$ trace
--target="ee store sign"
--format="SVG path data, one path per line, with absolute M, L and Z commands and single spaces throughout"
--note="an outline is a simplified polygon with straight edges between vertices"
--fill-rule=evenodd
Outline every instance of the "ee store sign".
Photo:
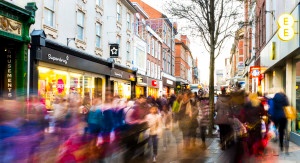
M 292 15 L 288 14 L 282 14 L 278 19 L 278 21 L 277 22 L 279 27 L 278 32 L 278 36 L 280 40 L 284 41 L 288 41 L 292 39 L 295 34 L 295 32 L 293 26 L 295 21 Z

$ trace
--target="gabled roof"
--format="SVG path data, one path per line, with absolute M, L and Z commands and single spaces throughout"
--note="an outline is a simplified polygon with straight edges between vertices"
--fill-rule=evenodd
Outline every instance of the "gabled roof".
M 138 12 L 139 13 L 143 15 L 143 18 L 144 16 L 147 20 L 149 17 L 149 16 L 141 6 L 136 2 L 132 2 L 133 5 Z
M 121 1 L 128 9 L 134 13 L 138 12 L 137 11 L 134 7 L 130 0 L 121 0 Z

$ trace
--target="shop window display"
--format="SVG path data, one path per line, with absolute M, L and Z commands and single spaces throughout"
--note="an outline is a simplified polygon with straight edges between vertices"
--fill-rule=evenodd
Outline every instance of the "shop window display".
M 102 80 L 103 79 L 90 76 L 84 76 L 83 74 L 64 71 L 43 67 L 39 67 L 39 71 L 38 92 L 39 96 L 45 101 L 45 104 L 48 110 L 52 110 L 52 108 L 51 107 L 55 96 L 64 97 L 70 94 L 78 94 L 82 97 L 88 95 L 90 99 L 94 98 L 96 94 L 100 95 L 102 91 Z
M 296 107 L 297 111 L 296 126 L 296 130 L 300 135 L 300 61 L 297 61 L 296 64 L 296 87 L 295 85 L 296 89 L 295 87 L 296 91 Z

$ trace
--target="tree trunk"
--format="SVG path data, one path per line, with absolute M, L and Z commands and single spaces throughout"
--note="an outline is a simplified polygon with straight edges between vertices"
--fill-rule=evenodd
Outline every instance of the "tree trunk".
M 209 98 L 210 114 L 210 123 L 208 133 L 211 137 L 212 136 L 212 132 L 214 123 L 214 63 L 215 65 L 214 54 L 215 50 L 213 49 L 211 49 L 210 56 L 210 68 L 209 85 Z
M 214 11 L 214 0 L 210 0 L 210 25 L 209 29 L 210 37 L 210 67 L 209 86 L 209 97 L 210 115 L 210 121 L 208 131 L 208 135 L 211 136 L 212 136 L 212 132 L 214 123 L 214 72 L 215 54 L 214 56 L 215 50 L 215 30 Z

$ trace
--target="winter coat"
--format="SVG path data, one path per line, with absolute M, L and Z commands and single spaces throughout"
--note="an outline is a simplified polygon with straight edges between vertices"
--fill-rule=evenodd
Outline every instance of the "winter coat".
M 183 103 L 183 101 L 181 101 L 180 105 L 180 109 L 178 113 L 179 127 L 182 129 L 187 129 L 191 127 L 192 117 L 192 107 L 189 100 L 187 103 Z
M 201 114 L 200 118 L 201 116 L 200 122 L 200 126 L 209 126 L 210 120 L 210 109 L 209 105 L 204 105 L 199 109 L 202 111 L 199 111 L 199 114 Z
M 230 124 L 229 119 L 230 118 L 232 117 L 231 102 L 230 96 L 224 95 L 220 95 L 217 100 L 215 108 L 217 113 L 215 120 L 215 124 Z
M 152 135 L 156 135 L 160 134 L 161 130 L 161 115 L 159 114 L 153 114 L 149 113 L 149 114 L 145 116 L 145 120 L 147 121 L 150 128 L 150 133 L 148 134 Z
M 273 102 L 274 110 L 273 108 L 274 115 L 272 115 L 272 119 L 275 121 L 280 119 L 282 118 L 286 118 L 284 111 L 284 107 L 287 106 L 288 106 L 288 101 L 287 96 L 283 93 L 276 93 L 273 98 Z
M 254 106 L 250 103 L 252 102 L 247 102 L 244 107 L 241 111 L 241 115 L 240 115 L 242 124 L 243 123 L 247 123 L 247 125 L 251 128 L 260 128 L 261 126 L 261 118 L 264 114 L 264 108 L 262 104 L 261 103 L 257 106 Z

